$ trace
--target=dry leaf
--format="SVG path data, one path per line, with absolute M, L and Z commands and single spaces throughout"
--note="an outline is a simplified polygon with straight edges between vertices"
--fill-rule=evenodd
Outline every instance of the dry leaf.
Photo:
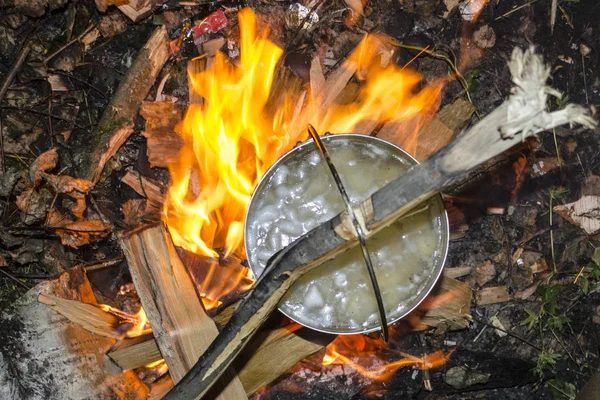
M 95 219 L 91 220 L 86 220 L 74 221 L 68 217 L 61 214 L 55 211 L 51 211 L 48 216 L 48 226 L 52 228 L 56 228 L 56 233 L 61 239 L 62 244 L 68 246 L 76 248 L 80 246 L 88 244 L 93 240 L 97 240 L 107 236 L 110 232 L 111 227 L 100 220 Z
M 494 30 L 488 25 L 484 25 L 477 30 L 473 34 L 473 41 L 475 42 L 476 46 L 482 49 L 489 48 L 493 47 L 496 42 L 496 35 Z
M 495 277 L 496 273 L 495 266 L 490 260 L 486 260 L 484 263 L 473 268 L 471 272 L 471 276 L 467 282 L 470 286 L 477 286 L 481 287 L 490 281 Z
M 600 196 L 600 176 L 595 175 L 591 175 L 585 179 L 581 194 L 583 196 Z
M 1 253 L 0 256 L 0 267 L 6 267 L 8 265 L 6 260 L 4 256 Z
M 24 191 L 24 192 L 17 196 L 16 200 L 16 204 L 20 211 L 25 214 L 24 223 L 27 224 L 31 224 L 44 219 L 48 210 L 49 205 L 53 197 L 52 193 L 45 188 L 37 189 L 33 187 Z
M 361 0 L 344 0 L 344 1 L 348 7 L 358 14 L 363 15 L 364 9 L 364 8 L 363 4 Z
M 555 157 L 548 158 L 539 158 L 532 164 L 531 169 L 531 175 L 534 177 L 538 177 L 543 175 L 559 166 L 560 166 L 560 161 Z
M 145 210 L 146 206 L 146 199 L 131 199 L 124 203 L 122 208 L 124 216 L 124 221 L 128 226 L 133 227 L 140 225 L 144 219 Z
M 527 170 L 527 159 L 524 157 L 519 157 L 519 159 L 513 163 L 513 167 L 516 175 L 515 184 L 511 192 L 511 199 L 515 199 L 524 181 Z
M 70 197 L 75 201 L 74 205 L 68 208 L 77 218 L 81 219 L 86 209 L 86 205 L 85 194 L 93 187 L 93 183 L 90 181 L 78 178 L 74 178 L 66 175 L 62 175 L 58 176 L 54 175 L 44 174 L 44 177 L 57 193 L 67 194 Z
M 555 212 L 568 221 L 580 227 L 589 235 L 593 235 L 600 232 L 600 196 L 584 196 L 575 202 L 563 205 L 555 206 L 553 211 Z
M 66 175 L 59 175 L 61 176 L 54 175 L 44 174 L 44 177 L 51 186 L 59 193 L 68 194 L 74 191 L 84 194 L 88 192 L 93 186 L 92 182 L 84 179 L 76 178 L 71 177 Z
M 29 180 L 32 185 L 35 186 L 39 184 L 45 172 L 52 169 L 56 167 L 58 160 L 58 156 L 56 148 L 52 148 L 38 156 L 31 166 L 29 170 Z
M 50 74 L 46 78 L 53 92 L 68 92 L 69 90 L 65 84 L 61 76 L 56 74 Z

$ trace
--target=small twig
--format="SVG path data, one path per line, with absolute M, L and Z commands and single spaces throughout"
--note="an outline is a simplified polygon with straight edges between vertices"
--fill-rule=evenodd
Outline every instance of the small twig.
M 31 287 L 13 276 L 2 268 L 0 268 L 0 273 L 4 274 L 4 275 L 18 284 L 22 286 L 27 290 L 31 289 Z
M 559 344 L 563 349 L 565 352 L 573 362 L 574 364 L 579 365 L 579 364 L 574 358 L 571 354 L 566 347 L 558 337 L 556 333 L 555 333 L 553 329 L 550 329 L 551 332 Z
M 2 113 L 0 108 L 0 166 L 2 174 L 3 176 L 5 172 L 5 163 L 4 144 L 3 137 L 4 137 L 3 133 L 2 118 Z
M 494 19 L 494 21 L 496 21 L 505 17 L 519 10 L 532 4 L 536 2 L 538 0 L 532 0 L 520 6 Z
M 42 61 L 45 66 L 48 62 L 74 43 L 78 42 L 88 33 L 95 27 L 95 24 L 92 24 L 87 28 L 79 35 L 75 38 L 68 42 L 64 45 L 62 46 L 53 53 L 47 57 Z
M 541 352 L 543 349 L 526 339 L 515 334 L 498 327 L 486 322 L 479 319 L 474 316 L 471 317 L 477 322 L 493 329 L 496 329 L 507 334 L 508 335 L 525 343 L 535 349 Z
M 64 76 L 70 79 L 72 79 L 83 84 L 84 84 L 95 91 L 104 98 L 106 98 L 106 96 L 101 90 L 89 83 L 84 80 L 73 75 L 68 73 L 56 70 L 53 73 Z
M 552 35 L 555 25 L 556 19 L 556 15 L 558 3 L 558 0 L 552 0 L 551 8 L 550 21 L 551 33 Z
M 123 258 L 124 257 L 120 256 L 113 259 L 103 261 L 99 262 L 89 263 L 80 264 L 77 266 L 80 266 L 88 272 L 90 271 L 97 270 L 110 267 L 115 265 L 118 264 L 123 261 Z
M 416 46 L 405 45 L 405 44 L 391 40 L 387 41 L 393 46 L 399 47 L 415 51 L 419 51 L 419 55 L 424 53 L 434 58 L 442 60 L 446 62 L 450 67 L 456 76 L 456 78 L 459 82 L 463 88 L 468 101 L 473 105 L 477 118 L 481 120 L 481 116 L 478 111 L 473 102 L 469 90 L 468 83 L 462 74 L 458 70 L 456 63 L 456 58 L 450 49 L 450 52 L 454 58 L 454 62 L 448 55 L 436 51 L 435 46 L 433 50 L 428 50 L 428 47 L 423 48 Z
M 1 87 L 0 88 L 0 103 L 1 103 L 12 82 L 17 74 L 29 53 L 31 49 L 30 45 L 28 42 L 22 49 Z M 4 141 L 1 119 L 1 112 L 0 115 L 0 158 L 1 170 L 4 175 L 5 169 Z
M 75 127 L 80 128 L 85 128 L 80 125 L 74 122 L 74 120 L 70 120 L 57 115 L 51 115 L 44 111 L 38 111 L 30 108 L 28 109 L 21 108 L 9 106 L 2 106 L 1 109 L 14 110 L 22 112 L 35 114 L 37 115 L 50 117 L 54 119 L 70 123 L 73 123 Z
M 7 76 L 5 80 L 0 88 L 0 102 L 2 101 L 7 91 L 15 77 L 25 60 L 29 53 L 31 49 L 30 45 L 28 42 L 22 49 L 20 53 Z
M 586 100 L 586 104 L 589 104 L 589 101 L 587 87 L 587 81 L 585 67 L 585 58 L 583 53 L 581 53 L 582 63 L 582 70 L 584 85 L 584 89 Z

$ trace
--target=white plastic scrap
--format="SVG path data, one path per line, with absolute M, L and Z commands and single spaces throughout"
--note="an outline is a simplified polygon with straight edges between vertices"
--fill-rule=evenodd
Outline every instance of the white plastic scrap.
M 508 101 L 507 118 L 508 122 L 502 125 L 500 129 L 503 138 L 510 138 L 520 133 L 525 137 L 550 128 L 568 123 L 572 125 L 576 123 L 591 128 L 596 126 L 596 121 L 589 115 L 589 111 L 581 106 L 569 104 L 562 109 L 550 113 L 546 111 L 547 97 L 551 95 L 560 98 L 561 94 L 556 90 L 545 85 L 550 73 L 550 68 L 545 65 L 540 55 L 536 54 L 531 46 L 526 52 L 517 47 L 513 51 L 511 59 L 508 64 L 515 85 L 511 90 L 511 95 Z

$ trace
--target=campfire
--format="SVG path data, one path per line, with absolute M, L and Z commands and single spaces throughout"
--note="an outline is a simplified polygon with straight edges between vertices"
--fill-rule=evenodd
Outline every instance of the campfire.
M 530 364 L 514 358 L 514 373 L 500 383 L 471 374 L 464 365 L 481 362 L 486 373 L 499 367 L 480 353 L 463 349 L 456 339 L 439 340 L 444 334 L 472 327 L 479 314 L 471 311 L 472 299 L 479 305 L 506 303 L 516 294 L 505 285 L 485 286 L 496 274 L 493 263 L 449 268 L 435 276 L 423 296 L 391 326 L 387 342 L 379 333 L 334 335 L 313 330 L 276 311 L 294 284 L 326 263 L 378 238 L 377 234 L 430 208 L 430 199 L 440 199 L 442 214 L 433 223 L 448 228 L 440 194 L 467 182 L 470 174 L 538 133 L 567 123 L 592 128 L 596 125 L 587 108 L 570 105 L 549 113 L 546 100 L 559 93 L 545 85 L 550 72 L 534 49 L 515 49 L 507 63 L 514 83 L 507 100 L 479 119 L 464 74 L 470 62 L 492 47 L 489 31 L 471 31 L 487 1 L 466 1 L 450 10 L 465 21 L 460 40 L 460 60 L 441 46 L 400 40 L 368 24 L 371 8 L 364 2 L 346 1 L 343 14 L 321 3 L 261 6 L 263 13 L 247 8 L 203 8 L 193 2 L 180 2 L 175 11 L 162 1 L 133 1 L 127 2 L 95 1 L 98 12 L 112 14 L 83 30 L 73 43 L 46 56 L 40 65 L 54 73 L 53 62 L 75 42 L 90 47 L 108 29 L 118 30 L 124 14 L 133 21 L 142 21 L 152 13 L 161 21 L 150 35 L 95 124 L 88 139 L 81 142 L 85 156 L 75 156 L 73 174 L 63 172 L 64 154 L 52 138 L 52 147 L 35 158 L 23 172 L 15 204 L 20 211 L 58 238 L 62 247 L 88 249 L 107 240 L 116 258 L 81 264 L 29 289 L 5 316 L 8 338 L 0 356 L 6 361 L 6 349 L 14 351 L 17 376 L 7 388 L 27 399 L 29 391 L 64 388 L 64 398 L 268 399 L 280 392 L 318 394 L 323 386 L 339 384 L 368 396 L 384 394 L 402 380 L 401 396 L 409 397 L 422 390 L 447 393 L 480 384 L 493 388 L 532 383 Z M 421 163 L 393 176 L 338 214 L 304 230 L 267 257 L 263 274 L 255 276 L 249 267 L 251 249 L 244 246 L 245 225 L 253 193 L 269 169 L 298 144 L 310 140 L 308 127 L 322 134 L 358 134 L 378 138 L 401 148 Z M 309 50 L 291 50 L 298 38 L 325 33 L 323 18 L 330 18 L 360 36 L 344 44 L 345 52 L 324 43 Z M 546 264 L 523 248 L 496 257 L 534 268 L 539 280 L 522 290 L 535 292 L 549 272 Z M 108 190 L 112 182 L 131 197 L 120 204 L 118 221 L 93 199 Z M 445 199 L 453 237 L 468 229 L 464 213 L 453 204 L 462 198 L 446 195 Z M 582 204 L 553 208 L 549 210 L 554 210 L 575 223 L 587 216 Z M 444 74 L 421 74 L 413 67 L 426 56 L 445 67 Z M 139 128 L 138 113 L 144 121 L 144 146 L 135 148 L 135 163 L 125 157 Z M 6 79 L 9 86 L 36 44 L 27 42 L 13 66 L 15 72 Z M 497 319 L 485 324 L 497 333 L 517 337 Z M 463 85 L 466 95 L 448 102 L 448 86 Z M 514 197 L 523 183 L 523 169 L 517 161 Z M 429 332 L 436 328 L 426 347 L 419 332 Z M 373 281 L 373 296 L 388 295 Z M 414 287 L 422 277 L 412 274 L 406 284 Z M 177 98 L 187 80 L 188 100 Z M 52 74 L 53 91 L 61 81 L 60 74 Z M 282 42 L 282 29 L 296 33 Z M 383 289 L 393 277 L 378 277 Z M 310 295 L 316 305 L 321 299 L 319 293 Z M 55 359 L 67 366 L 57 369 Z M 477 39 L 477 50 L 468 43 Z

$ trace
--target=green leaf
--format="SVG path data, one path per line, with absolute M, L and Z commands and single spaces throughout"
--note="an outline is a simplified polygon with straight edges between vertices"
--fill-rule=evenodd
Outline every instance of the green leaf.
M 600 247 L 597 247 L 594 252 L 593 257 L 592 255 L 592 260 L 598 267 L 600 264 Z
M 569 323 L 570 321 L 569 317 L 563 316 L 550 316 L 547 323 L 549 328 L 555 330 L 561 331 L 563 329 L 564 325 Z
M 531 329 L 538 323 L 539 319 L 539 315 L 530 309 L 526 307 L 525 311 L 528 315 L 524 320 L 520 322 L 521 327 L 522 326 L 527 325 L 529 329 Z

